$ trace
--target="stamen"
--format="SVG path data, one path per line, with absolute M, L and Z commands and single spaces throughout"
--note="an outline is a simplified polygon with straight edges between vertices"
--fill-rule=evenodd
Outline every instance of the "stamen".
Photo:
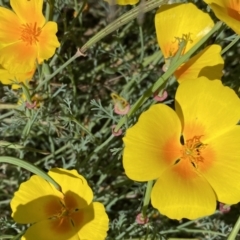
M 38 38 L 40 36 L 41 32 L 41 28 L 39 27 L 37 27 L 37 23 L 35 22 L 34 24 L 30 23 L 31 24 L 27 23 L 22 25 L 21 37 L 20 38 L 21 40 L 27 43 L 27 45 L 30 45 L 35 44 L 39 41 Z
M 182 159 L 186 159 L 190 161 L 194 168 L 198 168 L 199 161 L 200 162 L 204 162 L 204 158 L 201 156 L 201 152 L 207 145 L 208 144 L 203 144 L 200 140 L 200 138 L 203 136 L 195 136 L 191 139 L 188 139 L 186 142 L 186 144 L 184 144 L 182 152 Z

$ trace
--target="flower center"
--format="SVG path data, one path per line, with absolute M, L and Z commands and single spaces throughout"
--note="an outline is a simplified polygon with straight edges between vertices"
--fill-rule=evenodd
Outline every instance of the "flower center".
M 35 22 L 34 24 L 30 23 L 31 24 L 27 23 L 22 25 L 21 33 L 21 37 L 20 39 L 25 42 L 29 45 L 35 44 L 39 41 L 38 38 L 40 36 L 41 32 L 41 28 L 39 27 L 37 27 L 37 23 Z
M 195 136 L 191 139 L 188 139 L 184 145 L 183 147 L 182 154 L 182 159 L 186 159 L 189 161 L 190 161 L 194 168 L 198 168 L 199 161 L 200 162 L 204 162 L 204 158 L 202 157 L 201 152 L 207 145 L 208 144 L 203 144 L 200 140 L 201 136 Z
M 234 18 L 240 21 L 240 0 L 229 0 L 227 3 L 227 10 L 229 15 Z
M 60 213 L 56 216 L 59 218 L 71 217 L 71 216 L 74 212 L 78 211 L 77 207 L 75 210 L 75 208 L 71 209 L 68 209 L 67 206 L 63 205 L 65 204 L 61 202 L 62 206 L 61 212 L 58 212 Z
M 235 10 L 239 13 L 240 13 L 240 0 L 230 0 L 229 3 L 229 7 Z

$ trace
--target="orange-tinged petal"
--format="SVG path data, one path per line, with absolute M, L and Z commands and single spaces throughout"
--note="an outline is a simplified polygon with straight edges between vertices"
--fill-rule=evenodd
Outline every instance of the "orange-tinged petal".
M 216 206 L 216 196 L 213 190 L 208 182 L 204 178 L 200 176 L 195 172 L 191 171 L 192 167 L 190 162 L 183 162 L 183 164 L 179 163 L 165 170 L 155 184 L 152 190 L 151 196 L 151 200 L 153 207 L 157 208 L 160 212 L 170 218 L 179 220 L 183 218 L 194 219 L 208 215 L 214 213 Z M 182 174 L 178 174 L 184 172 L 188 175 L 190 170 L 191 176 L 186 177 Z
M 174 56 L 178 49 L 179 45 L 178 39 L 182 39 L 183 38 L 187 40 L 187 44 L 183 52 L 185 53 L 193 46 L 204 36 L 211 30 L 214 24 L 209 15 L 203 12 L 197 8 L 194 4 L 190 3 L 185 4 L 178 4 L 164 5 L 160 7 L 155 16 L 155 25 L 158 43 L 165 58 L 170 58 L 168 57 Z
M 223 7 L 221 6 L 217 3 L 216 4 L 214 3 L 209 4 L 209 5 L 217 17 L 218 18 L 222 21 L 224 22 L 238 34 L 240 34 L 240 27 L 239 29 L 240 21 L 240 13 L 239 15 L 240 8 L 240 4 L 238 1 L 238 5 L 235 9 L 230 6 Z M 236 0 L 234 0 L 229 0 L 229 2 L 232 2 Z M 214 2 L 213 0 L 212 2 Z
M 104 208 L 104 207 L 101 203 L 97 202 L 93 202 L 88 208 L 83 209 L 83 217 L 84 215 L 83 224 L 78 234 L 80 239 L 103 240 L 106 238 L 108 229 L 109 220 Z
M 205 76 L 192 81 L 193 80 L 186 80 L 181 83 L 177 90 L 175 103 L 176 111 L 182 120 L 184 128 L 183 131 L 183 135 L 185 140 L 191 139 L 196 136 L 201 136 L 201 141 L 204 143 L 208 143 L 211 139 L 219 136 L 238 123 L 240 116 L 240 100 L 233 90 L 228 87 L 223 86 L 220 80 L 209 81 Z
M 240 173 L 240 150 L 239 146 L 240 138 L 240 126 L 233 126 L 229 131 L 223 134 L 218 138 L 209 141 L 208 146 L 215 152 L 215 157 L 212 161 L 212 166 L 201 173 L 205 177 L 216 193 L 218 201 L 228 204 L 234 204 L 240 201 L 240 183 L 239 179 Z
M 158 104 L 151 107 L 141 115 L 138 122 L 134 126 L 127 130 L 126 136 L 123 139 L 125 146 L 123 154 L 123 165 L 127 175 L 131 179 L 138 181 L 146 181 L 158 178 L 167 167 L 173 164 L 180 157 L 181 143 L 180 145 L 181 127 L 180 120 L 174 111 L 169 107 L 163 104 Z
M 31 226 L 24 235 L 23 239 L 28 240 L 64 240 L 68 239 L 69 240 L 89 239 L 94 240 L 103 240 L 106 238 L 108 227 L 108 218 L 104 208 L 101 203 L 95 202 L 80 211 L 73 213 L 69 218 L 65 217 L 61 219 L 57 218 L 48 219 L 37 223 Z M 79 223 L 76 225 L 72 223 Z
M 56 34 L 57 30 L 57 24 L 54 22 L 47 22 L 45 26 L 42 29 L 41 33 L 39 37 L 38 48 L 38 59 L 40 63 L 44 60 L 49 58 L 52 57 L 55 52 L 56 48 L 60 46 L 60 44 L 55 34 Z
M 21 24 L 15 13 L 14 13 L 8 9 L 1 7 L 0 8 L 0 48 L 9 44 L 20 41 L 21 29 Z
M 62 219 L 54 218 L 56 219 L 51 218 L 53 219 L 47 219 L 36 223 L 31 226 L 30 226 L 22 238 L 22 240 L 79 240 L 79 238 L 77 234 L 77 231 L 71 223 L 67 218 Z
M 13 198 L 10 204 L 12 211 L 12 216 L 16 222 L 21 223 L 32 223 L 46 219 L 57 213 L 60 207 L 61 210 L 61 205 L 59 199 L 63 198 L 62 193 L 56 190 L 55 187 L 42 178 L 36 175 L 34 175 L 27 181 L 21 184 L 19 190 L 15 193 Z
M 76 170 L 69 170 L 58 168 L 54 168 L 56 169 L 52 169 L 47 173 L 62 187 L 62 191 L 65 195 L 68 191 L 72 192 L 78 196 L 77 201 L 78 201 L 77 206 L 80 208 L 78 209 L 86 207 L 92 202 L 93 197 L 93 193 L 87 182 L 84 177 L 78 174 Z
M 104 0 L 107 2 L 111 5 L 116 5 L 114 4 L 123 5 L 134 5 L 138 3 L 140 1 L 138 0 Z
M 37 53 L 37 46 L 35 45 L 26 45 L 26 43 L 22 41 L 18 42 L 16 42 L 10 45 L 8 45 L 0 49 L 0 63 L 4 68 L 13 73 L 22 72 L 22 73 L 31 71 L 35 67 L 36 63 Z
M 1 84 L 12 85 L 12 88 L 15 89 L 22 87 L 16 83 L 24 82 L 22 83 L 26 84 L 31 80 L 36 69 L 34 68 L 33 70 L 26 73 L 11 73 L 5 69 L 0 65 L 0 81 L 3 83 Z
M 182 82 L 184 80 L 188 79 L 193 80 L 199 77 L 204 76 L 211 80 L 217 79 L 221 79 L 222 75 L 222 71 L 224 62 L 222 58 L 220 53 L 221 51 L 221 46 L 219 45 L 211 45 L 206 48 L 202 51 L 190 59 L 184 64 L 176 71 L 175 70 L 175 75 L 178 81 L 178 82 Z
M 45 23 L 45 17 L 44 17 L 42 12 L 43 0 L 27 0 L 23 1 L 15 0 L 10 0 L 10 4 L 16 14 L 23 24 L 24 23 L 33 23 L 31 24 L 37 23 L 38 26 L 42 27 Z

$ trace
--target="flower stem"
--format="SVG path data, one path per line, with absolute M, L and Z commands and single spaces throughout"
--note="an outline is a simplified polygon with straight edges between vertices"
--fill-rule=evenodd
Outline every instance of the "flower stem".
M 147 213 L 146 215 L 147 210 L 150 200 L 151 192 L 153 184 L 153 179 L 152 181 L 148 181 L 145 194 L 143 205 L 142 210 L 142 214 L 143 218 L 146 218 Z
M 42 170 L 33 164 L 21 159 L 16 158 L 7 156 L 0 156 L 0 163 L 6 163 L 15 165 L 25 169 L 41 177 L 47 181 L 53 184 L 56 189 L 60 191 L 61 191 L 61 187 L 60 186 L 55 180 Z
M 0 109 L 16 109 L 20 106 L 19 105 L 15 104 L 0 104 Z
M 146 3 L 143 9 L 142 6 L 140 6 L 136 7 L 124 14 L 120 17 L 108 25 L 94 36 L 86 43 L 82 46 L 81 51 L 83 53 L 84 53 L 92 46 L 103 38 L 127 23 L 132 20 L 136 18 L 140 12 L 143 13 L 149 12 L 150 11 L 160 6 L 160 5 L 169 2 L 166 0 L 151 0 L 147 2 Z
M 43 81 L 39 83 L 39 84 L 36 88 L 35 90 L 36 92 L 41 89 L 41 87 L 49 81 L 57 74 L 60 72 L 72 62 L 77 58 L 80 56 L 85 56 L 80 52 L 79 48 L 74 56 L 73 56 L 60 67 L 54 72 L 46 77 Z
M 240 215 L 232 230 L 227 239 L 228 240 L 235 240 L 240 228 Z
M 141 46 L 141 50 L 140 61 L 142 63 L 144 56 L 144 44 L 143 33 L 142 26 L 139 26 L 139 34 Z
M 229 44 L 221 51 L 221 55 L 222 55 L 226 52 L 236 43 L 237 43 L 240 38 L 240 35 L 236 35 L 235 39 Z

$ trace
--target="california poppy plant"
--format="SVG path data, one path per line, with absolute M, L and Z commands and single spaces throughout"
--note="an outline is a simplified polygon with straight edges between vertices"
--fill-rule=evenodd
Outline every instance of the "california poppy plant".
M 83 176 L 79 175 L 76 170 L 68 170 L 56 168 L 49 171 L 49 175 L 61 186 L 62 192 L 55 189 L 53 185 L 36 175 L 32 176 L 29 180 L 21 184 L 19 190 L 15 194 L 11 202 L 12 216 L 16 222 L 25 224 L 30 223 L 32 224 L 25 233 L 22 239 L 25 240 L 51 240 L 82 239 L 101 240 L 105 239 L 108 228 L 108 218 L 103 205 L 98 202 L 92 202 L 93 198 L 93 194 L 91 189 Z
M 203 37 L 211 30 L 214 24 L 209 15 L 198 9 L 193 3 L 184 4 L 174 4 L 161 6 L 155 16 L 155 25 L 158 43 L 161 50 L 164 56 L 166 64 L 165 65 L 165 71 L 168 67 L 167 65 L 171 63 L 171 58 L 175 55 L 179 48 L 180 41 L 184 40 L 186 41 L 186 45 L 182 52 L 183 55 L 190 49 Z M 180 82 L 185 79 L 195 79 L 201 76 L 205 76 L 211 79 L 218 79 L 222 76 L 223 60 L 220 53 L 221 51 L 221 47 L 217 45 L 212 45 L 201 52 L 184 64 L 181 67 L 175 74 L 176 78 Z
M 122 5 L 134 5 L 138 3 L 140 1 L 138 0 L 104 0 L 106 1 L 111 5 L 117 5 L 115 4 Z
M 151 193 L 151 200 L 153 207 L 157 208 L 161 213 L 173 219 L 180 219 L 184 218 L 193 219 L 212 214 L 216 208 L 216 201 L 228 204 L 234 204 L 240 201 L 240 182 L 235 180 L 240 178 L 240 150 L 239 146 L 240 138 L 240 126 L 236 125 L 240 117 L 240 100 L 233 90 L 223 86 L 220 80 L 210 81 L 204 77 L 193 80 L 185 80 L 178 87 L 175 99 L 175 111 L 163 104 L 154 105 L 140 116 L 139 121 L 127 131 L 124 141 L 125 146 L 123 156 L 123 163 L 125 171 L 128 177 L 136 181 L 147 181 L 157 179 Z
M 240 21 L 240 13 L 239 15 L 240 8 L 240 4 L 239 0 L 204 0 L 211 8 L 217 17 L 218 18 L 222 21 L 224 22 L 238 34 L 240 34 L 240 27 L 239 29 Z
M 29 1 L 10 0 L 10 4 L 13 10 L 13 11 L 3 7 L 0 7 L 0 64 L 10 72 L 19 73 L 26 73 L 35 68 L 36 63 L 41 64 L 45 60 L 50 58 L 54 53 L 59 44 L 56 34 L 57 30 L 57 23 L 49 21 L 48 23 L 42 13 L 43 0 L 27 0 Z

